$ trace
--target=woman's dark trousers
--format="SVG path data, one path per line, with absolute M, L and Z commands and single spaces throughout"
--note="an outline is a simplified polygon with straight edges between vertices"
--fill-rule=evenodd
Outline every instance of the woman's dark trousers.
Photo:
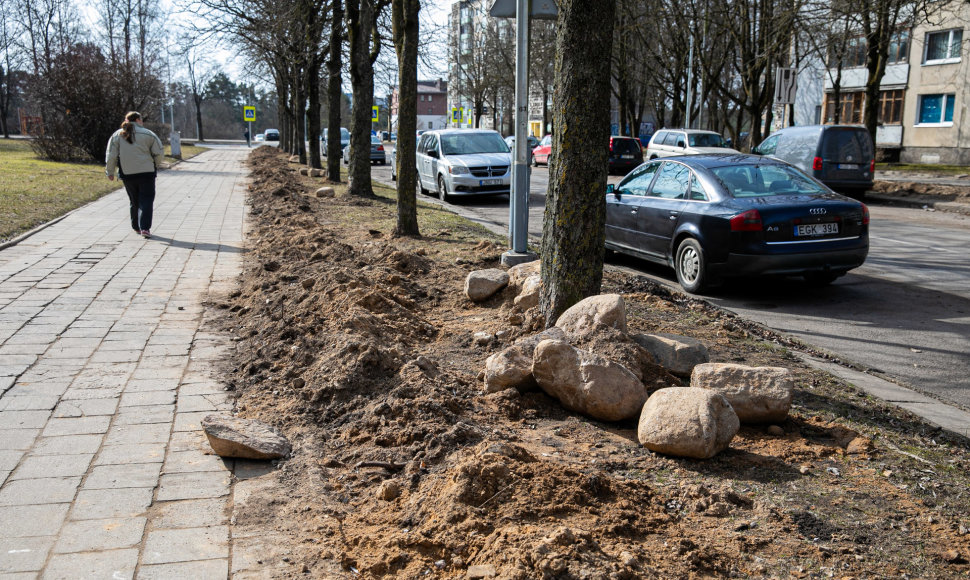
M 152 225 L 153 211 L 153 204 L 155 196 L 155 176 L 150 174 L 123 177 L 123 182 L 130 201 L 130 213 L 132 229 L 136 231 L 150 230 Z

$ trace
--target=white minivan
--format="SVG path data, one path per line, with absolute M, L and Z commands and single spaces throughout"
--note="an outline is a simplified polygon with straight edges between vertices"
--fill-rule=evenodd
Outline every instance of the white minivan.
M 511 151 L 499 133 L 491 130 L 450 129 L 429 131 L 421 135 L 417 148 L 416 160 L 419 188 L 424 195 L 434 190 L 442 201 L 448 201 L 452 196 L 509 194 L 511 187 Z
M 648 160 L 672 156 L 708 153 L 739 153 L 739 151 L 729 147 L 721 135 L 713 131 L 689 129 L 665 129 L 655 132 L 649 142 L 644 157 Z

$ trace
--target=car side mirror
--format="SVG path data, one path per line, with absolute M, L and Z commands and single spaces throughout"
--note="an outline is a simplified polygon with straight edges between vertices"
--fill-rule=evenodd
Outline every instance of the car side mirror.
M 606 189 L 606 193 L 609 194 L 617 194 L 616 190 L 615 189 L 615 184 L 607 184 Z
M 678 140 L 677 143 L 677 147 L 681 148 L 685 148 L 685 142 L 683 141 Z
M 439 154 L 437 150 L 431 150 L 427 152 L 427 156 L 434 158 L 439 158 Z

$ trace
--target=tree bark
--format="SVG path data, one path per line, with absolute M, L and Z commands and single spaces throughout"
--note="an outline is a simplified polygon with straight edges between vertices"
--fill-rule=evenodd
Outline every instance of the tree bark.
M 348 195 L 363 196 L 373 196 L 371 175 L 370 148 L 370 139 L 374 85 L 374 73 L 373 64 L 380 51 L 380 39 L 375 37 L 377 33 L 376 22 L 380 12 L 386 4 L 379 0 L 349 0 L 347 4 L 347 26 L 350 45 L 350 68 L 353 99 L 353 106 L 351 126 L 349 176 L 351 181 L 348 191 Z
M 341 109 L 343 95 L 342 90 L 342 73 L 343 15 L 343 6 L 341 0 L 333 0 L 330 45 L 330 58 L 327 65 L 329 74 L 328 85 L 328 107 L 327 150 L 325 154 L 327 158 L 327 175 L 330 182 L 339 183 L 341 179 L 340 171 L 341 153 L 340 139 Z
M 616 0 L 560 0 L 559 7 L 553 116 L 553 152 L 543 228 L 541 268 L 543 285 L 540 304 L 547 326 L 552 326 L 562 312 L 583 298 L 599 293 L 602 281 L 605 233 L 605 202 L 610 112 L 610 69 L 602 64 L 610 62 L 614 16 Z
M 392 14 L 394 43 L 398 60 L 399 91 L 398 104 L 398 139 L 396 144 L 397 206 L 398 211 L 395 235 L 412 236 L 420 236 L 417 218 L 416 192 L 417 71 L 417 65 L 420 0 L 392 0 Z

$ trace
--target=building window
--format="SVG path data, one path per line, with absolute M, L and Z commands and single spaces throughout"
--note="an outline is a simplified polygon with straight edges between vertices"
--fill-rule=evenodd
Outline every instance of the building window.
M 429 107 L 428 110 L 428 114 L 431 115 L 433 114 L 433 107 Z
M 930 95 L 921 95 L 919 99 L 919 104 L 917 116 L 917 125 L 952 125 L 955 96 L 954 94 L 932 94 Z
M 938 32 L 928 33 L 926 37 L 925 50 L 923 64 L 944 64 L 958 62 L 960 61 L 962 42 L 962 28 Z
M 892 37 L 888 49 L 888 55 L 887 64 L 904 63 L 908 61 L 909 45 L 909 33 L 908 29 L 898 30 Z
M 844 92 L 840 94 L 838 106 L 839 113 L 838 123 L 843 124 L 861 124 L 864 99 L 864 93 L 860 91 L 855 92 Z M 831 124 L 836 123 L 836 106 L 834 94 L 827 92 L 825 102 L 825 124 Z
M 431 94 L 427 95 L 427 101 L 430 102 L 433 100 L 433 95 L 429 95 Z
M 900 125 L 902 122 L 902 114 L 904 95 L 904 90 L 890 90 L 880 92 L 878 123 L 886 125 Z

